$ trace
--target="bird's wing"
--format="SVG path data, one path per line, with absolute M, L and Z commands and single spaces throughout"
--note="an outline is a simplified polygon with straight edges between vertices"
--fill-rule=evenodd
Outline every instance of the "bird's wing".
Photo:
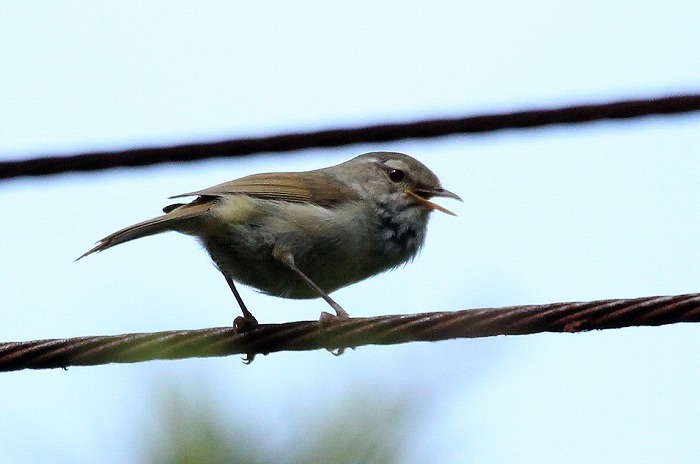
M 350 200 L 359 199 L 359 194 L 344 183 L 329 175 L 318 171 L 308 172 L 270 173 L 255 174 L 197 191 L 178 195 L 170 198 L 177 198 L 190 196 L 211 197 L 219 197 L 238 194 L 243 194 L 261 198 L 293 202 L 305 202 L 327 206 Z

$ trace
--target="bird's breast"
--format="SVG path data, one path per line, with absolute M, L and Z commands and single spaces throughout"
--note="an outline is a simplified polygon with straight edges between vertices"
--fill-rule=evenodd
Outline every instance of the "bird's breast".
M 366 202 L 350 202 L 330 208 L 306 203 L 256 201 L 256 207 L 241 214 L 229 213 L 233 208 L 227 208 L 219 221 L 220 227 L 212 227 L 213 234 L 199 237 L 217 265 L 237 280 L 269 294 L 291 298 L 312 298 L 317 296 L 296 274 L 274 258 L 275 251 L 289 251 L 293 255 L 296 266 L 327 293 L 405 263 L 415 256 L 424 241 L 426 216 L 416 215 L 418 208 L 392 209 L 387 205 L 378 207 Z

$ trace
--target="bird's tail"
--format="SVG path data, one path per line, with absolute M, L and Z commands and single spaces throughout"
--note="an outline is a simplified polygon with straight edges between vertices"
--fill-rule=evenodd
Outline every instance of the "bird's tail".
M 199 217 L 208 212 L 211 207 L 211 203 L 201 203 L 193 202 L 193 203 L 182 205 L 179 204 L 164 208 L 165 214 L 127 227 L 113 233 L 99 240 L 95 246 L 76 259 L 76 261 L 95 252 L 103 251 L 116 245 L 140 238 L 168 231 L 175 230 L 185 232 L 189 229 L 190 224 Z

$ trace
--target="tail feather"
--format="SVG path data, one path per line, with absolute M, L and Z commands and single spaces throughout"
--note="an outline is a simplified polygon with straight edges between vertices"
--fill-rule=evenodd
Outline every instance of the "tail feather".
M 86 252 L 76 259 L 76 261 L 81 259 L 93 253 L 102 251 L 116 245 L 140 238 L 168 231 L 186 229 L 186 222 L 203 214 L 209 211 L 211 207 L 211 203 L 201 203 L 195 204 L 191 203 L 184 205 L 178 205 L 178 208 L 170 209 L 166 214 L 129 226 L 115 232 L 105 237 L 98 241 L 96 246 Z

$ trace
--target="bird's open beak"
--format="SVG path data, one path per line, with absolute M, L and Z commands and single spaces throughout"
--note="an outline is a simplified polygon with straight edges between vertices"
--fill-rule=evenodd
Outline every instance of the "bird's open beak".
M 441 206 L 429 200 L 429 198 L 436 197 L 452 198 L 460 201 L 464 201 L 459 196 L 447 190 L 440 188 L 436 189 L 430 190 L 416 190 L 406 189 L 405 193 L 409 196 L 415 199 L 429 210 L 431 211 L 436 210 L 440 211 L 449 215 L 456 216 L 456 214 Z

